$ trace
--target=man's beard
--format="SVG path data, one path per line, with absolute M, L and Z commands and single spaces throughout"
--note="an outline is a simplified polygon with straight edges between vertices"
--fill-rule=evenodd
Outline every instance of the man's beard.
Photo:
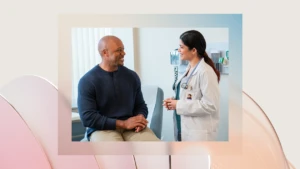
M 117 67 L 119 65 L 118 62 L 115 62 L 113 61 L 109 63 L 109 66 L 112 67 Z
M 122 59 L 118 59 L 115 61 L 110 61 L 109 64 L 111 67 L 116 67 L 122 64 L 120 64 L 121 60 Z

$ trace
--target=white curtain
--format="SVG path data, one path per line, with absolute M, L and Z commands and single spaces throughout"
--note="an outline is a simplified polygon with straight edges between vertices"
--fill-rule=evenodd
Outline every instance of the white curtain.
M 98 52 L 97 45 L 98 47 L 98 42 L 103 36 L 112 34 L 112 29 L 110 28 L 73 28 L 72 31 L 72 77 L 72 107 L 77 107 L 78 85 L 78 83 L 81 77 L 88 71 L 96 65 L 101 62 L 101 58 Z

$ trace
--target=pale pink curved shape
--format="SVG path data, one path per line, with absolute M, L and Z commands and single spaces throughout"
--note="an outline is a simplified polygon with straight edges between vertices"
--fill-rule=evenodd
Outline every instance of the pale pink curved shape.
M 290 168 L 291 169 L 297 169 L 292 165 L 294 164 L 291 164 L 288 160 L 288 164 Z
M 46 156 L 46 155 L 41 146 L 32 134 L 30 130 L 18 113 L 0 94 L 0 132 L 1 136 L 0 145 L 0 169 L 18 169 L 22 168 L 35 169 L 51 169 L 50 163 Z
M 158 156 L 152 155 L 135 155 L 134 158 L 136 165 L 138 169 L 170 169 L 170 156 L 168 155 L 156 155 Z M 174 168 L 172 167 L 172 169 L 176 169 Z
M 210 159 L 209 155 L 173 155 L 171 158 L 171 165 L 172 169 L 211 169 Z
M 172 156 L 173 161 L 170 164 L 181 163 L 185 163 L 191 166 L 199 166 L 200 161 L 193 159 L 191 155 L 195 152 L 205 155 L 207 150 L 211 156 L 203 156 L 210 158 L 201 159 L 209 162 L 211 169 L 264 169 L 268 168 L 277 169 L 290 169 L 294 168 L 288 162 L 285 157 L 276 133 L 268 119 L 258 105 L 245 94 L 243 94 L 243 129 L 230 130 L 230 142 L 234 138 L 240 137 L 243 139 L 236 139 L 234 144 L 220 143 L 214 144 L 187 143 L 188 147 L 174 146 L 169 147 L 175 152 L 179 154 L 186 154 L 183 160 L 177 156 Z M 58 156 L 57 133 L 57 101 L 58 94 L 56 89 L 47 82 L 37 77 L 28 76 L 20 78 L 14 81 L 0 91 L 19 112 L 22 117 L 26 122 L 39 142 L 43 145 L 54 169 L 74 169 L 89 168 L 94 169 L 98 168 L 97 163 L 94 156 Z M 110 167 L 117 168 L 120 166 L 127 169 L 136 168 L 133 164 L 146 168 L 147 163 L 141 163 L 143 158 L 136 158 L 135 163 L 132 163 L 131 156 L 119 156 L 118 162 L 115 156 L 96 156 L 100 167 L 105 169 Z M 228 152 L 228 149 L 238 153 L 230 155 L 222 152 Z M 172 168 L 183 168 L 188 166 L 172 165 Z M 230 112 L 230 115 L 240 113 L 238 112 Z M 223 155 L 218 157 L 218 153 Z M 230 125 L 235 125 L 233 124 L 229 122 Z M 70 111 L 66 109 L 63 111 Z
M 98 162 L 99 168 L 102 169 L 137 169 L 134 159 L 133 155 L 96 155 L 96 158 Z M 139 167 L 138 169 L 140 169 Z
M 289 169 L 294 168 L 289 163 L 284 154 L 280 141 L 274 128 L 271 122 L 265 113 L 261 108 L 250 96 L 243 92 L 243 148 L 244 152 L 243 159 L 243 167 L 261 168 L 284 169 Z M 244 153 L 248 151 L 250 153 Z
M 58 92 L 56 88 L 44 79 L 34 76 L 25 76 L 14 80 L 10 83 L 2 88 L 1 88 L 0 92 L 19 113 L 26 123 L 32 132 L 35 137 L 42 146 L 45 151 L 53 169 L 81 169 L 85 168 L 94 169 L 99 169 L 95 156 L 91 155 L 82 155 L 78 156 L 64 155 L 58 155 Z M 20 144 L 22 144 L 22 140 L 19 140 Z M 12 122 L 10 126 L 15 124 Z M 10 123 L 9 119 L 6 120 Z M 15 159 L 16 161 L 19 159 Z

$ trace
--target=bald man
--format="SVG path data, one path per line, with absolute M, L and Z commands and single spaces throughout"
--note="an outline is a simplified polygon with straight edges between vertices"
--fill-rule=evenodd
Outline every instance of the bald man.
M 93 68 L 80 79 L 78 87 L 78 109 L 83 125 L 88 128 L 86 133 L 88 140 L 93 142 L 102 141 L 159 141 L 151 129 L 147 127 L 148 120 L 147 122 L 148 109 L 145 103 L 141 90 L 141 83 L 137 74 L 124 66 L 124 58 L 125 54 L 124 50 L 124 46 L 121 40 L 114 36 L 105 36 L 98 42 L 98 51 L 102 58 L 102 62 Z

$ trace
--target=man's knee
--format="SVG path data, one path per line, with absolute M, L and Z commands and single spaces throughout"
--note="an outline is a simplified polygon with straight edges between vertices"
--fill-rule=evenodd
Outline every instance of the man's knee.
M 106 141 L 124 141 L 123 137 L 122 137 L 121 133 L 115 130 L 106 130 L 104 131 L 96 131 L 91 134 L 90 139 L 91 142 Z
M 150 141 L 160 141 L 160 140 L 150 128 L 147 127 L 142 131 L 146 138 L 147 137 L 148 137 Z
M 160 141 L 160 140 L 154 133 L 150 128 L 146 127 L 145 129 L 136 133 L 137 132 L 131 131 L 127 131 L 123 133 L 123 138 L 124 136 L 125 141 Z

